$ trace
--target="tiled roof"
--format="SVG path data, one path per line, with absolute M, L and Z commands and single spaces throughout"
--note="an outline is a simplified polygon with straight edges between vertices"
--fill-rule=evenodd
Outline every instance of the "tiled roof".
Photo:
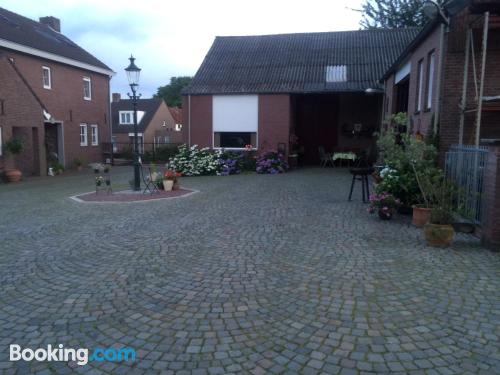
M 113 133 L 126 133 L 133 132 L 133 125 L 119 125 L 119 111 L 132 111 L 133 107 L 132 100 L 128 99 L 123 99 L 119 101 L 111 103 L 111 112 Z M 153 99 L 138 99 L 137 111 L 144 111 L 145 113 L 138 125 L 138 131 L 143 132 L 149 124 L 160 106 L 164 101 L 161 99 L 151 98 Z
M 0 38 L 8 41 L 67 58 L 107 70 L 111 70 L 108 66 L 77 45 L 64 35 L 55 31 L 48 26 L 12 12 L 0 7 Z
M 370 87 L 379 87 L 378 81 L 403 50 L 419 32 L 418 28 L 375 30 L 251 36 L 217 37 L 190 85 L 184 90 L 183 94 L 265 93 L 337 92 L 348 91 L 362 91 Z M 342 72 L 345 65 L 347 82 L 326 82 L 327 70 Z
M 182 108 L 176 107 L 168 107 L 169 110 L 176 124 L 182 124 Z

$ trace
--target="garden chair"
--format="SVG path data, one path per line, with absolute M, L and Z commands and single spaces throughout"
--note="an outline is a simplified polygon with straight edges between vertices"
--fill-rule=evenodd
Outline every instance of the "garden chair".
M 141 162 L 140 165 L 141 177 L 145 186 L 143 193 L 144 195 L 148 190 L 150 194 L 152 194 L 159 191 L 152 176 L 153 171 L 152 173 L 151 167 L 147 167 L 147 169 Z
M 325 167 L 326 167 L 329 162 L 333 167 L 332 155 L 328 153 L 326 153 L 324 148 L 323 146 L 319 146 L 318 149 L 320 160 L 320 166 Z

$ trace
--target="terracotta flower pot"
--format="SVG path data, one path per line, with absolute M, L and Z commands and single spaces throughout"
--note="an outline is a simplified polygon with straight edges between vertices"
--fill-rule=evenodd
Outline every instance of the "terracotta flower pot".
M 22 176 L 22 172 L 20 170 L 16 169 L 8 169 L 10 170 L 6 170 L 4 173 L 8 182 L 18 182 L 20 181 Z
M 422 227 L 429 222 L 430 218 L 431 209 L 425 207 L 413 206 L 413 211 L 412 224 L 416 226 L 417 227 Z
M 424 225 L 424 232 L 426 241 L 429 246 L 440 247 L 446 247 L 450 246 L 453 240 L 455 231 L 451 225 L 447 225 L 431 224 L 429 223 Z
M 163 184 L 165 192 L 166 191 L 171 191 L 174 185 L 174 181 L 172 180 L 163 180 Z

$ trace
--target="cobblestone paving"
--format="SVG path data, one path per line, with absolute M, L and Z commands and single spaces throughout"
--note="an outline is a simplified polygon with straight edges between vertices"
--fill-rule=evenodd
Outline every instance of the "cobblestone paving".
M 500 255 L 481 248 L 474 238 L 460 235 L 451 249 L 426 248 L 420 231 L 408 225 L 408 218 L 401 217 L 387 223 L 367 214 L 358 190 L 352 203 L 346 201 L 351 176 L 342 170 L 310 169 L 277 176 L 246 175 L 225 177 L 183 178 L 183 185 L 201 192 L 185 199 L 118 205 L 88 205 L 71 201 L 68 196 L 92 190 L 93 174 L 33 180 L 19 185 L 0 185 L 0 370 L 4 373 L 24 373 L 203 374 L 277 374 L 281 373 L 326 374 L 410 373 L 415 374 L 500 374 Z M 135 363 L 90 363 L 85 366 L 54 362 L 8 362 L 8 346 L 13 343 L 33 348 L 62 343 L 67 347 L 128 346 L 138 350 Z M 113 178 L 123 183 L 130 178 L 131 170 L 115 169 Z

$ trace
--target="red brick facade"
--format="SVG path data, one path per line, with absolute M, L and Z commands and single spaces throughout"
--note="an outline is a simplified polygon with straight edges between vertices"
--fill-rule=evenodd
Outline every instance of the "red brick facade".
M 259 151 L 277 151 L 279 143 L 284 143 L 287 151 L 288 151 L 290 129 L 291 123 L 291 108 L 289 95 L 259 95 L 258 105 L 259 109 L 258 116 L 258 143 Z
M 102 161 L 103 157 L 101 143 L 110 141 L 109 106 L 109 76 L 33 56 L 10 51 L 5 51 L 6 56 L 14 59 L 14 64 L 56 122 L 62 124 L 64 136 L 64 163 L 66 167 L 71 167 L 75 158 L 81 159 L 84 163 Z M 42 66 L 49 67 L 51 72 L 51 89 L 44 89 L 42 81 Z M 89 77 L 91 81 L 91 100 L 85 100 L 83 93 L 83 77 Z M 87 146 L 80 146 L 80 124 L 87 124 L 87 131 L 88 139 Z M 92 145 L 91 138 L 91 125 L 98 125 L 98 145 Z
M 438 25 L 427 38 L 413 50 L 408 60 L 411 64 L 408 101 L 408 114 L 411 128 L 414 133 L 426 134 L 429 128 L 432 129 L 433 125 L 433 115 L 435 111 L 437 103 L 439 85 L 437 79 L 440 54 L 440 28 Z M 387 104 L 384 110 L 384 116 L 387 120 L 395 111 L 395 74 L 391 74 L 386 83 L 387 87 L 386 95 Z M 428 85 L 429 61 L 432 52 L 434 55 L 434 68 L 432 94 L 432 102 L 431 107 L 427 106 L 427 100 L 429 89 Z M 419 63 L 423 65 L 422 96 L 422 106 L 420 112 L 417 108 L 417 98 L 419 90 Z
M 16 168 L 20 169 L 25 175 L 38 175 L 46 170 L 46 166 L 44 140 L 44 127 L 42 117 L 42 107 L 35 97 L 22 80 L 5 56 L 0 53 L 0 130 L 3 144 L 13 137 L 23 140 L 24 149 L 21 154 L 14 156 L 10 155 L 3 149 L 0 158 L 0 171 L 5 169 Z

